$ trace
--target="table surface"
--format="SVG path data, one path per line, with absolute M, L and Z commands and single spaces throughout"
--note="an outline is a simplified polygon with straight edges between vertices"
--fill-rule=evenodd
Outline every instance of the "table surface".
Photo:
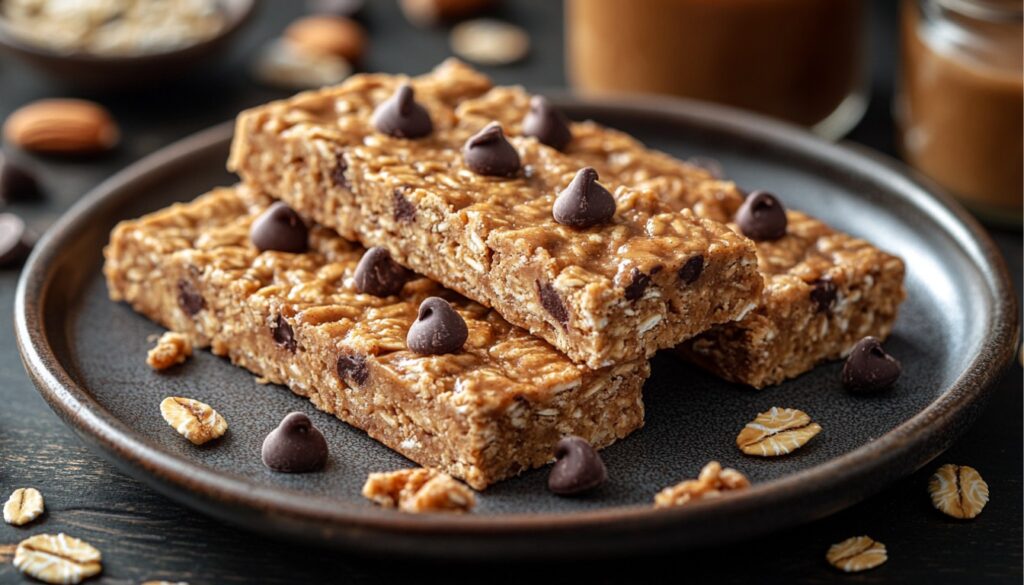
M 712 578 L 718 583 L 818 583 L 844 578 L 854 582 L 919 582 L 1022 583 L 1022 408 L 1022 371 L 1016 363 L 998 385 L 989 408 L 968 434 L 934 462 L 867 501 L 824 520 L 750 542 L 670 557 L 522 565 L 532 579 L 569 579 L 596 583 L 689 578 L 697 582 Z M 456 567 L 425 561 L 369 558 L 293 544 L 247 533 L 178 505 L 123 474 L 88 449 L 49 410 L 24 373 L 12 334 L 0 338 L 0 496 L 27 485 L 40 488 L 47 500 L 47 515 L 27 530 L 0 524 L 0 583 L 23 582 L 10 563 L 15 544 L 28 533 L 67 531 L 104 551 L 104 574 L 95 583 L 124 584 L 159 578 L 198 584 L 329 582 L 362 583 L 412 580 L 476 580 L 496 567 L 481 564 Z M 85 192 L 113 173 L 141 157 L 181 137 L 232 117 L 239 110 L 286 94 L 254 84 L 246 72 L 251 54 L 302 11 L 302 2 L 263 2 L 253 22 L 226 56 L 204 70 L 160 90 L 115 97 L 78 94 L 40 76 L 6 55 L 0 61 L 0 116 L 36 98 L 63 96 L 94 97 L 112 109 L 125 134 L 123 143 L 115 153 L 87 160 L 22 159 L 42 176 L 46 197 L 10 206 L 40 232 Z M 365 69 L 414 73 L 424 71 L 448 55 L 446 32 L 415 30 L 401 18 L 392 0 L 375 0 L 364 14 L 372 43 Z M 507 2 L 502 15 L 529 28 L 535 48 L 530 58 L 521 64 L 489 71 L 497 81 L 547 89 L 564 86 L 560 3 L 549 0 Z M 869 113 L 847 139 L 893 154 L 890 108 L 895 43 L 895 2 L 876 0 L 872 16 L 873 92 Z M 933 510 L 925 493 L 929 473 L 942 462 L 972 465 L 984 475 L 993 495 L 983 515 L 971 522 L 952 521 Z M 869 534 L 886 544 L 891 558 L 881 569 L 842 578 L 823 560 L 828 545 L 858 534 Z M 992 231 L 1012 273 L 1017 292 L 1021 291 L 1021 232 Z M 0 305 L 12 307 L 18 270 L 0 271 Z M 521 580 L 524 572 L 500 572 L 488 581 Z M 0 330 L 12 332 L 11 310 L 0 312 Z

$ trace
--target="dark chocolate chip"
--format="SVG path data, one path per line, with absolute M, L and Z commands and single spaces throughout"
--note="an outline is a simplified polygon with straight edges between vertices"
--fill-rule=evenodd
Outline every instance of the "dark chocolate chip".
M 811 283 L 812 289 L 809 294 L 810 299 L 816 306 L 817 312 L 822 312 L 829 311 L 835 302 L 837 295 L 837 288 L 830 276 L 826 276 Z
M 393 260 L 387 250 L 381 247 L 372 247 L 365 252 L 356 268 L 353 279 L 355 287 L 358 292 L 383 297 L 399 293 L 402 289 L 409 275 L 408 271 Z
M 564 149 L 573 138 L 566 117 L 543 96 L 534 96 L 530 102 L 530 107 L 522 123 L 522 131 L 525 136 L 536 137 L 540 142 L 560 151 Z
M 412 87 L 408 84 L 401 84 L 393 95 L 376 107 L 372 117 L 372 123 L 377 130 L 392 137 L 412 139 L 419 138 L 429 135 L 433 129 L 432 122 L 426 109 L 415 101 Z
M 337 16 L 354 17 L 360 13 L 365 4 L 365 0 L 306 0 L 307 7 L 310 12 L 318 14 L 329 14 Z
M 265 439 L 262 446 L 262 459 L 264 464 L 273 471 L 288 473 L 300 473 L 318 470 L 325 465 L 328 455 L 328 445 L 322 433 L 314 426 L 306 414 L 299 412 L 292 412 L 286 416 L 278 426 Z
M 764 191 L 755 191 L 749 195 L 737 212 L 735 220 L 741 231 L 744 235 L 756 241 L 770 241 L 782 238 L 786 233 L 787 219 L 784 207 L 772 194 Z
M 261 252 L 270 250 L 293 253 L 305 253 L 308 249 L 308 228 L 300 216 L 286 204 L 280 201 L 274 203 L 257 218 L 253 223 L 250 230 L 250 238 L 252 242 Z
M 416 213 L 416 209 L 413 203 L 404 196 L 402 188 L 396 188 L 393 192 L 394 218 L 397 221 L 405 223 L 411 222 L 415 219 Z
M 294 331 L 288 322 L 283 317 L 279 315 L 276 320 L 275 324 L 271 328 L 271 334 L 276 344 L 292 353 L 296 352 L 297 344 L 294 335 Z
M 337 160 L 335 165 L 331 172 L 331 179 L 335 186 L 341 187 L 346 189 L 350 189 L 351 185 L 346 175 L 348 168 L 347 162 L 343 153 L 339 152 L 337 155 Z
M 407 345 L 412 351 L 424 355 L 437 355 L 457 352 L 462 348 L 468 337 L 468 328 L 463 318 L 451 306 L 447 301 L 438 297 L 431 297 L 426 299 L 420 304 L 417 318 L 410 328 L 407 335 Z
M 32 200 L 39 197 L 41 192 L 35 176 L 0 152 L 0 201 L 7 203 L 18 201 Z
M 549 490 L 556 494 L 563 495 L 575 495 L 594 489 L 607 481 L 607 471 L 602 459 L 595 449 L 583 438 L 576 436 L 571 436 L 560 439 L 555 450 L 555 456 L 557 460 L 550 473 L 548 480 Z
M 650 276 L 644 273 L 637 268 L 633 268 L 631 272 L 631 283 L 625 287 L 624 295 L 627 300 L 634 301 L 642 297 L 645 291 L 649 285 L 651 280 Z
M 521 165 L 519 154 L 505 136 L 500 125 L 496 122 L 492 122 L 468 139 L 463 148 L 463 156 L 467 167 L 475 173 L 488 176 L 509 177 L 515 176 L 519 172 Z
M 708 172 L 715 179 L 722 179 L 724 176 L 724 170 L 720 162 L 710 157 L 690 157 L 686 162 L 691 165 L 698 167 Z
M 365 356 L 355 354 L 344 354 L 338 357 L 336 369 L 338 374 L 343 380 L 350 380 L 360 386 L 368 380 L 369 376 L 369 371 Z
M 685 264 L 678 270 L 678 277 L 681 282 L 688 285 L 693 283 L 699 278 L 703 271 L 704 267 L 704 257 L 701 255 L 696 255 L 687 260 Z
M 901 374 L 901 363 L 886 352 L 877 338 L 869 336 L 859 341 L 854 347 L 847 359 L 842 371 L 842 382 L 844 387 L 852 393 L 871 393 L 881 391 L 893 385 Z
M 10 213 L 0 213 L 0 266 L 6 267 L 18 264 L 28 256 L 32 249 L 34 241 L 22 218 Z
M 193 283 L 186 280 L 179 280 L 177 284 L 178 292 L 178 301 L 179 305 L 186 314 L 190 316 L 194 316 L 205 308 L 205 301 Z
M 580 170 L 571 182 L 557 197 L 552 208 L 554 219 L 561 224 L 579 228 L 584 228 L 609 222 L 614 215 L 616 208 L 615 200 L 608 190 L 598 183 L 598 174 L 593 168 L 587 167 Z
M 544 309 L 563 325 L 568 324 L 568 312 L 561 297 L 555 288 L 549 283 L 541 284 L 538 280 L 537 284 L 540 301 Z

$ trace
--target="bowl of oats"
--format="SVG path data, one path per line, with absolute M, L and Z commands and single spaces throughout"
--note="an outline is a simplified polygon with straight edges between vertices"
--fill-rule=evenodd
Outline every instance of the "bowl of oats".
M 0 0 L 0 47 L 23 60 L 35 69 L 48 74 L 70 85 L 92 89 L 124 89 L 154 84 L 175 78 L 210 58 L 226 46 L 231 37 L 246 23 L 254 8 L 255 0 Z

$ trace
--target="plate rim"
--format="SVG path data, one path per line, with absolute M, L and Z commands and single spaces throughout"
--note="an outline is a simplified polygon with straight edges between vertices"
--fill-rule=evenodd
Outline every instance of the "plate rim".
M 25 369 L 50 407 L 88 443 L 136 478 L 194 508 L 230 518 L 219 506 L 276 515 L 281 523 L 296 524 L 292 533 L 309 536 L 299 528 L 315 526 L 330 532 L 327 540 L 345 542 L 359 549 L 368 543 L 354 543 L 355 535 L 370 532 L 422 536 L 510 537 L 587 530 L 602 533 L 641 530 L 676 529 L 690 523 L 702 524 L 719 517 L 756 514 L 759 509 L 812 497 L 813 493 L 846 483 L 858 489 L 846 502 L 817 503 L 788 522 L 771 522 L 764 532 L 827 515 L 863 499 L 887 484 L 871 477 L 888 468 L 892 481 L 925 465 L 949 445 L 957 434 L 948 432 L 973 420 L 1015 352 L 1018 312 L 1004 259 L 979 223 L 945 193 L 898 162 L 864 147 L 832 144 L 791 125 L 727 107 L 678 98 L 646 97 L 589 99 L 555 95 L 557 104 L 656 120 L 667 116 L 675 122 L 775 143 L 845 168 L 857 169 L 903 193 L 905 199 L 935 221 L 978 268 L 991 299 L 986 299 L 990 334 L 966 368 L 942 395 L 886 434 L 851 451 L 820 464 L 715 500 L 662 511 L 641 505 L 619 506 L 562 514 L 540 513 L 485 515 L 412 515 L 370 507 L 337 508 L 335 499 L 310 495 L 289 499 L 297 490 L 259 485 L 164 452 L 111 414 L 64 368 L 47 335 L 43 310 L 63 242 L 74 239 L 85 227 L 92 209 L 163 167 L 229 140 L 234 124 L 228 121 L 169 144 L 108 178 L 75 203 L 44 235 L 27 261 L 18 282 L 15 299 L 15 334 Z

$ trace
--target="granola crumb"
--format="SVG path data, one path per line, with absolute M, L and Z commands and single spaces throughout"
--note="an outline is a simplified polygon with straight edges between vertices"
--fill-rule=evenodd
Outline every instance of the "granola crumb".
M 190 341 L 185 335 L 172 331 L 168 331 L 159 338 L 157 345 L 147 353 L 147 364 L 155 370 L 160 371 L 182 363 L 192 355 L 192 345 Z
M 673 486 L 664 489 L 655 496 L 655 508 L 679 507 L 692 501 L 704 498 L 718 497 L 724 492 L 744 489 L 750 486 L 749 480 L 740 472 L 731 468 L 724 468 L 716 461 L 710 461 L 701 471 L 697 480 L 687 480 Z
M 377 504 L 387 508 L 395 508 L 408 513 L 453 512 L 457 513 L 470 512 L 475 505 L 475 495 L 468 487 L 454 479 L 448 474 L 429 468 L 413 468 L 389 472 L 370 474 L 363 488 L 363 495 Z

